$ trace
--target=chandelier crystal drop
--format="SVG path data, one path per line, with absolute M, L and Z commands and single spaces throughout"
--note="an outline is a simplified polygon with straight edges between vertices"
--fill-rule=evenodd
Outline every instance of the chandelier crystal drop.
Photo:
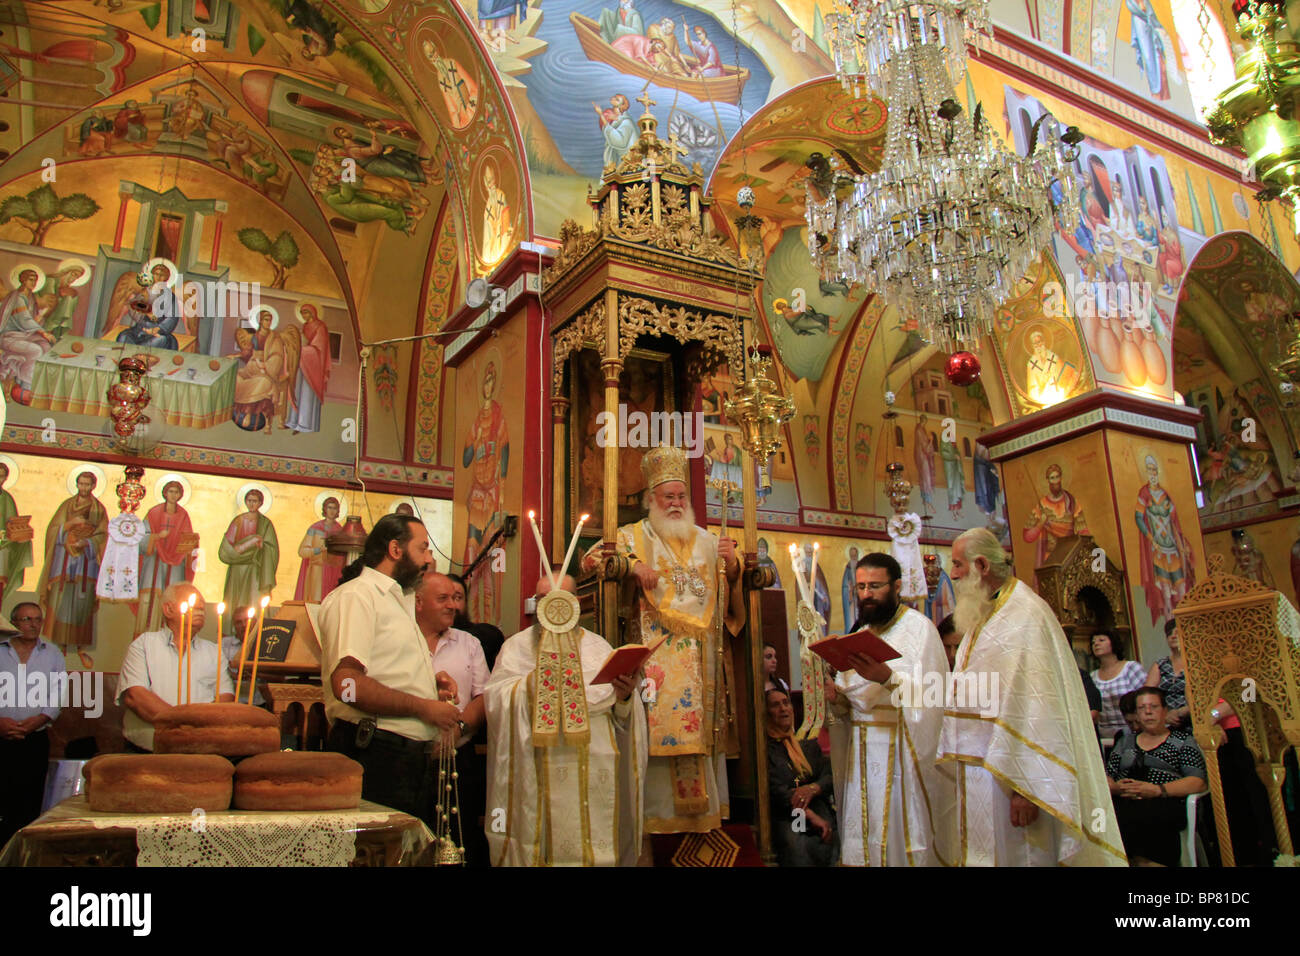
M 967 0 L 963 2 L 899 0 L 836 0 L 834 10 L 827 20 L 837 75 L 846 91 L 860 97 L 864 88 L 883 98 L 889 94 L 889 79 L 885 66 L 898 54 L 926 46 L 939 51 L 951 76 L 958 77 L 966 73 L 967 45 L 977 43 L 980 36 L 992 33 L 987 0 Z
M 1082 137 L 1074 127 L 1061 134 L 1050 117 L 1033 127 L 1027 157 L 1008 151 L 979 110 L 968 118 L 957 101 L 949 69 L 965 68 L 967 35 L 987 31 L 987 4 L 854 2 L 850 31 L 843 16 L 837 22 L 836 54 L 842 82 L 852 85 L 862 82 L 886 96 L 887 117 L 885 145 L 879 171 L 856 176 L 837 155 L 810 157 L 806 200 L 809 252 L 823 278 L 863 284 L 897 308 L 911 329 L 946 350 L 979 350 L 980 340 L 991 331 L 995 312 L 1052 237 L 1055 214 L 1074 201 L 1072 169 Z

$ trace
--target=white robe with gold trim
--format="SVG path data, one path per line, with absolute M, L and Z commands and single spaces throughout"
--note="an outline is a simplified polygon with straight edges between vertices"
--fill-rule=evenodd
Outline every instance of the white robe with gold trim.
M 879 635 L 902 656 L 886 663 L 895 673 L 887 685 L 869 681 L 852 671 L 839 673 L 834 681 L 842 702 L 847 699 L 849 709 L 837 704 L 831 732 L 832 757 L 841 835 L 841 863 L 854 866 L 934 866 L 946 864 L 951 849 L 941 840 L 946 832 L 942 819 L 951 813 L 951 783 L 943 781 L 934 763 L 943 716 L 943 691 L 948 669 L 944 650 L 934 624 L 924 615 L 906 606 L 892 625 Z
M 957 666 L 945 714 L 938 759 L 955 773 L 958 805 L 955 816 L 958 866 L 1127 866 L 1126 858 L 1081 680 L 1068 641 L 1048 604 L 1025 583 L 1012 578 L 1000 590 L 989 619 L 965 635 L 956 653 Z M 988 714 L 953 692 L 997 675 L 996 703 Z M 1025 828 L 1010 824 L 1011 792 L 1022 794 L 1039 808 L 1038 820 Z
M 534 747 L 532 738 L 537 638 L 531 627 L 512 636 L 504 643 L 484 692 L 488 725 L 488 795 L 485 825 L 493 866 L 589 865 L 634 865 L 640 850 L 647 746 L 644 709 L 637 693 L 626 702 L 617 702 L 612 684 L 589 684 L 613 650 L 603 638 L 583 629 L 580 648 L 588 708 L 589 744 Z

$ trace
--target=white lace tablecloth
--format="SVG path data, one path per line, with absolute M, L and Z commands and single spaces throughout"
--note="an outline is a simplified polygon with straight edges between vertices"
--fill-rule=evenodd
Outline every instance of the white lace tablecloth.
M 130 814 L 92 812 L 83 794 L 62 802 L 31 825 L 46 833 L 83 828 L 135 830 L 138 853 L 136 866 L 195 867 L 199 866 L 312 867 L 338 867 L 350 865 L 356 856 L 357 830 L 384 824 L 395 817 L 407 818 L 407 828 L 403 832 L 403 852 L 417 851 L 434 839 L 424 824 L 387 807 L 365 801 L 355 810 L 310 812 L 230 811 L 187 814 Z

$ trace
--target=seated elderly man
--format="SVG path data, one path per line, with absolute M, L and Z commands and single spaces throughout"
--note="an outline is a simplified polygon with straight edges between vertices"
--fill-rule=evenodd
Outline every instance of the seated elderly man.
M 831 764 L 816 740 L 796 740 L 793 733 L 793 709 L 788 691 L 778 687 L 766 691 L 767 717 L 767 745 L 773 843 L 779 866 L 831 866 L 837 858 L 838 840 L 835 811 L 830 802 L 834 792 Z
M 1122 837 L 1131 862 L 1136 865 L 1178 866 L 1180 857 L 1179 833 L 1186 827 L 1185 797 L 1206 790 L 1206 767 L 1203 755 L 1194 740 L 1187 734 L 1171 730 L 1166 724 L 1165 694 L 1159 687 L 1145 687 L 1136 691 L 1136 713 L 1141 730 L 1136 734 L 1120 736 L 1106 763 L 1109 785 Z
M 164 590 L 162 612 L 164 626 L 159 630 L 141 633 L 128 647 L 120 670 L 118 700 L 125 705 L 123 729 L 129 751 L 140 753 L 152 752 L 154 735 L 153 723 L 160 711 L 179 703 L 213 701 L 234 702 L 234 689 L 217 644 L 197 637 L 205 622 L 205 601 L 191 583 L 175 583 Z M 189 674 L 178 673 L 181 649 L 178 644 L 182 605 L 192 594 L 198 597 L 193 609 L 192 658 L 184 665 Z M 219 680 L 222 692 L 217 693 Z

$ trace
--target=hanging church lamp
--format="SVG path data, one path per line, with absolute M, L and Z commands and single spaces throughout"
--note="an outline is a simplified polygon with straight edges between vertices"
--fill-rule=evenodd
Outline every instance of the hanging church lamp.
M 854 176 L 838 156 L 811 155 L 805 195 L 809 250 L 813 263 L 826 280 L 862 283 L 915 323 L 919 336 L 947 351 L 978 349 L 981 339 L 992 332 L 995 309 L 1013 294 L 1018 281 L 1051 238 L 1057 213 L 1074 202 L 1071 167 L 1083 136 L 1073 126 L 1061 134 L 1053 120 L 1034 125 L 1026 157 L 1007 150 L 979 107 L 969 119 L 957 102 L 952 78 L 965 72 L 968 40 L 990 31 L 986 0 L 963 4 L 934 0 L 839 0 L 832 18 L 832 49 L 840 82 L 855 95 L 874 94 L 884 100 L 888 112 L 884 153 L 878 171 Z

